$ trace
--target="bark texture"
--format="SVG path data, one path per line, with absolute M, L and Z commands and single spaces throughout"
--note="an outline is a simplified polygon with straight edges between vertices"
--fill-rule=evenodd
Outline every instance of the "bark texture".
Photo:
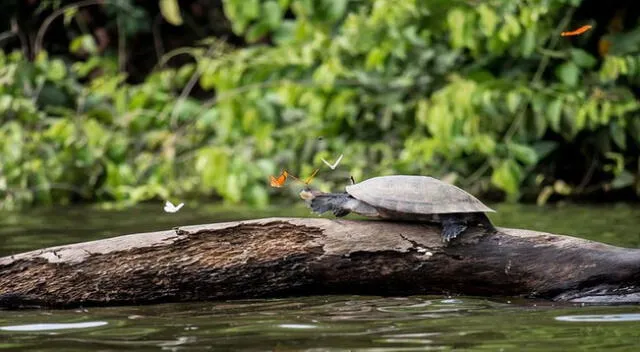
M 102 240 L 37 250 L 0 259 L 0 308 L 43 307 L 70 307 L 100 305 L 122 305 L 300 295 L 343 294 L 387 295 L 446 294 L 520 296 L 566 301 L 591 302 L 640 302 L 640 250 L 621 248 L 582 239 L 526 230 L 499 228 L 495 233 L 479 228 L 472 229 L 447 246 L 443 245 L 438 228 L 416 223 L 295 218 L 269 218 L 255 220 L 183 227 L 166 231 L 128 235 Z

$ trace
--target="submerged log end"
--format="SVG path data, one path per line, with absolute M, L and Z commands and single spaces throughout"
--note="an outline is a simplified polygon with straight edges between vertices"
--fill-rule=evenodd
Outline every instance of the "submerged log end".
M 0 307 L 11 308 L 30 306 L 65 307 L 97 305 L 118 305 L 320 294 L 404 295 L 419 294 L 446 294 L 522 296 L 564 300 L 574 300 L 584 296 L 619 296 L 622 289 L 628 297 L 637 290 L 640 274 L 640 254 L 638 250 L 625 249 L 576 238 L 531 231 L 499 228 L 495 233 L 479 228 L 472 229 L 448 245 L 442 244 L 439 229 L 424 224 L 375 221 L 285 218 L 269 218 L 255 220 L 183 227 L 172 230 L 123 236 L 102 240 L 38 250 L 0 259 Z

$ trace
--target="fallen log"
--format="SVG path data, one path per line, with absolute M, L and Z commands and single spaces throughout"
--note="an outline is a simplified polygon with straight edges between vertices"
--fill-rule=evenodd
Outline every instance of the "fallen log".
M 474 227 L 447 246 L 442 244 L 439 229 L 426 224 L 377 221 L 332 220 L 320 218 L 269 218 L 254 220 L 182 227 L 166 231 L 136 234 L 33 251 L 0 259 L 0 308 L 40 307 L 70 307 L 104 305 L 121 305 L 302 295 L 339 294 L 396 295 L 430 294 L 531 297 L 561 301 L 594 302 L 640 302 L 640 250 L 622 248 L 577 238 L 525 230 L 500 228 L 496 232 Z

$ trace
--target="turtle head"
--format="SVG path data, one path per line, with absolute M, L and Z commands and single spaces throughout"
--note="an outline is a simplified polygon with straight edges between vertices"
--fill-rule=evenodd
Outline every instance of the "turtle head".
M 303 200 L 308 201 L 309 201 L 315 198 L 315 192 L 312 191 L 308 188 L 306 188 L 301 191 L 300 191 L 299 195 Z

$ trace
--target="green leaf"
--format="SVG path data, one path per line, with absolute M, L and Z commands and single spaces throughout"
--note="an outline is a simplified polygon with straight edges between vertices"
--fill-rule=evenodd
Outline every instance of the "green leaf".
M 599 115 L 600 121 L 603 124 L 609 124 L 610 121 L 612 117 L 612 102 L 608 101 L 605 101 L 601 102 Z
M 599 102 L 594 99 L 589 99 L 587 104 L 586 105 L 587 112 L 587 116 L 586 120 L 588 128 L 592 129 L 596 127 L 599 121 L 600 116 L 599 114 L 600 110 L 599 109 L 598 103 Z
M 508 111 L 511 113 L 515 113 L 520 105 L 522 98 L 520 94 L 516 92 L 512 91 L 510 91 L 507 95 L 507 101 L 506 99 L 507 107 Z
M 291 20 L 283 20 L 280 25 L 276 28 L 272 34 L 272 38 L 274 42 L 278 45 L 282 45 L 289 41 L 291 41 L 294 37 L 295 21 Z
M 246 40 L 251 43 L 254 43 L 262 38 L 269 32 L 270 28 L 265 22 L 258 22 L 249 28 L 245 36 Z
M 181 16 L 180 9 L 177 0 L 160 0 L 159 5 L 161 13 L 167 22 L 175 26 L 179 26 L 183 24 L 183 20 Z
M 10 110 L 14 99 L 12 96 L 8 95 L 1 95 L 0 98 L 0 113 L 4 113 Z
M 547 156 L 558 148 L 558 143 L 553 141 L 541 141 L 534 143 L 532 147 L 535 151 L 539 161 L 540 160 L 541 160 Z
M 246 19 L 242 17 L 240 18 L 235 18 L 231 23 L 233 32 L 238 35 L 242 35 L 245 31 L 247 27 L 249 24 L 249 20 Z
M 416 108 L 415 117 L 416 121 L 421 124 L 426 125 L 428 122 L 428 106 L 429 108 L 428 100 L 424 98 L 418 100 Z
M 610 136 L 617 146 L 622 150 L 626 150 L 626 135 L 625 131 L 619 124 L 614 122 L 609 125 Z
M 569 126 L 577 133 L 584 129 L 587 125 L 588 119 L 589 103 L 586 104 L 588 105 L 584 105 L 580 107 L 579 108 L 577 113 L 576 113 L 573 126 Z
M 535 52 L 536 46 L 536 33 L 535 28 L 529 28 L 527 29 L 526 29 L 524 37 L 522 43 L 522 54 L 524 58 L 528 58 Z
M 267 192 L 263 186 L 256 184 L 250 188 L 249 193 L 249 198 L 252 204 L 258 208 L 263 208 L 268 205 L 269 197 Z
M 247 109 L 246 109 L 243 114 L 241 119 L 242 125 L 243 130 L 248 131 L 252 130 L 251 129 L 258 119 L 258 111 L 256 108 L 252 107 Z
M 260 15 L 260 0 L 243 0 L 245 1 L 240 1 L 241 5 L 239 5 L 241 8 L 245 19 L 250 21 L 251 20 L 258 18 Z
M 554 191 L 552 186 L 546 185 L 539 194 L 537 198 L 536 202 L 538 206 L 541 206 L 546 204 L 551 195 L 553 195 Z
M 69 50 L 73 53 L 79 54 L 83 52 L 83 51 L 90 54 L 93 54 L 97 52 L 97 45 L 92 35 L 84 35 L 77 37 L 72 40 L 69 46 Z
M 465 42 L 465 29 L 464 31 L 465 23 L 465 13 L 461 10 L 457 8 L 449 11 L 447 19 L 448 24 L 451 35 L 450 34 L 451 46 L 454 48 L 459 48 L 463 46 Z
M 572 187 L 562 180 L 558 180 L 554 182 L 553 186 L 554 192 L 561 195 L 566 195 L 564 196 L 571 194 L 573 190 Z
M 609 160 L 613 161 L 613 165 L 608 163 L 602 168 L 606 171 L 610 171 L 617 175 L 623 172 L 625 164 L 624 155 L 620 153 L 610 152 L 606 152 L 605 157 Z
M 56 60 L 51 61 L 49 67 L 47 71 L 47 78 L 52 81 L 56 82 L 61 80 L 65 78 L 67 73 L 66 67 L 63 61 L 59 59 L 54 59 Z
M 509 42 L 513 38 L 517 37 L 521 34 L 522 30 L 522 26 L 520 24 L 518 20 L 515 16 L 511 14 L 507 14 L 504 18 L 504 24 L 497 36 L 505 42 Z
M 278 3 L 281 8 L 284 9 L 288 8 L 290 4 L 291 0 L 278 0 Z
M 578 66 L 585 68 L 593 68 L 597 63 L 596 58 L 584 50 L 580 49 L 572 48 L 570 52 L 572 59 Z
M 481 29 L 483 33 L 486 37 L 490 37 L 494 35 L 496 27 L 499 22 L 499 19 L 494 10 L 484 3 L 479 6 L 477 10 L 480 16 L 480 21 Z
M 263 3 L 262 6 L 262 10 L 263 16 L 262 20 L 269 28 L 274 29 L 278 28 L 281 22 L 282 15 L 282 11 L 280 7 L 276 1 L 271 0 Z
M 618 78 L 619 74 L 620 74 L 618 64 L 615 57 L 610 56 L 606 56 L 602 65 L 599 72 L 599 79 L 603 82 L 607 82 L 612 81 Z
M 197 154 L 195 166 L 196 170 L 200 173 L 200 187 L 203 192 L 210 193 L 213 189 L 220 190 L 225 188 L 227 179 L 229 160 L 227 153 L 219 147 L 206 147 L 199 150 Z
M 547 119 L 551 128 L 555 133 L 560 131 L 562 112 L 562 101 L 559 97 L 550 103 L 547 108 Z
M 326 1 L 327 5 L 327 16 L 330 21 L 334 21 L 338 20 L 344 16 L 347 6 L 348 0 L 329 0 L 331 1 Z
M 538 156 L 536 150 L 528 146 L 514 143 L 507 144 L 507 148 L 513 155 L 516 159 L 520 161 L 526 165 L 532 165 L 536 164 L 538 160 Z
M 180 67 L 176 73 L 175 78 L 176 84 L 180 86 L 185 86 L 191 78 L 195 72 L 196 68 L 193 64 L 185 64 L 181 67 Z
M 485 134 L 483 135 L 479 135 L 474 138 L 475 147 L 480 153 L 484 155 L 491 156 L 494 154 L 496 148 L 496 144 L 495 140 Z
M 63 22 L 65 26 L 69 26 L 69 25 L 75 16 L 78 12 L 78 7 L 71 7 L 67 9 L 66 9 L 63 14 Z
M 579 67 L 573 62 L 567 62 L 558 66 L 555 72 L 557 77 L 565 84 L 571 87 L 575 87 L 578 84 L 581 71 Z
M 500 189 L 506 192 L 507 195 L 510 200 L 514 200 L 518 198 L 521 173 L 521 168 L 512 160 L 505 160 L 492 173 L 491 182 Z
M 384 68 L 384 61 L 387 56 L 387 51 L 382 48 L 376 47 L 371 50 L 367 56 L 365 63 L 365 68 L 369 70 L 376 70 L 376 69 L 380 70 Z
M 225 201 L 232 203 L 238 203 L 242 196 L 242 187 L 237 176 L 231 174 L 227 176 L 226 182 L 226 186 L 222 192 L 225 196 Z
M 548 128 L 548 126 L 547 119 L 543 116 L 535 116 L 533 119 L 533 124 L 534 134 L 537 139 L 541 139 L 545 134 Z
M 623 170 L 611 183 L 611 187 L 614 189 L 620 189 L 632 186 L 635 180 L 634 175 L 630 172 L 626 170 Z

